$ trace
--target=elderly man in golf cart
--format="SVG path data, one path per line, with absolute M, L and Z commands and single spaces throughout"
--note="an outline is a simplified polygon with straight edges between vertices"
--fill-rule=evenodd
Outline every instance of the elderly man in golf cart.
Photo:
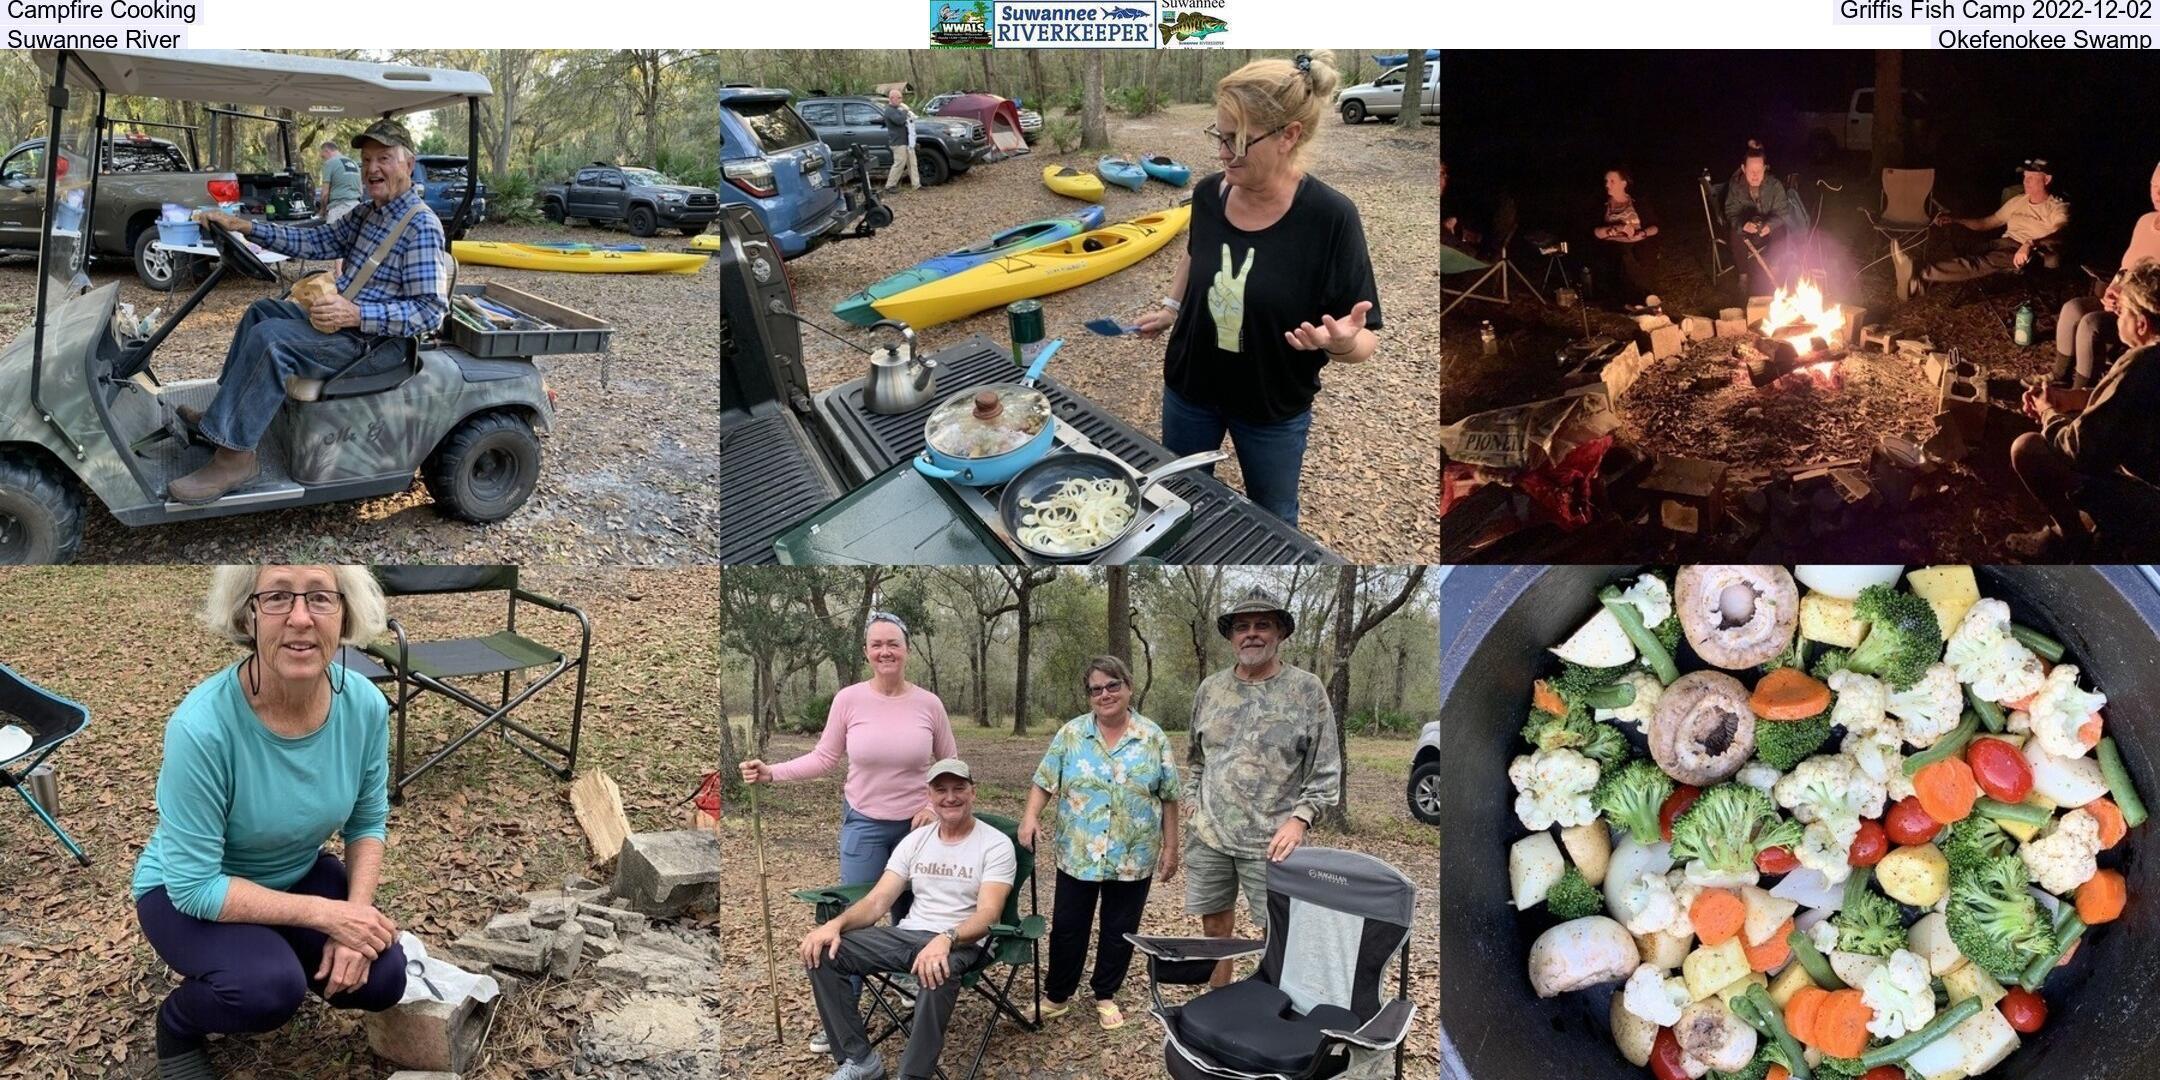
M 1200 916 L 1206 937 L 1233 937 L 1236 899 L 1242 890 L 1255 924 L 1267 926 L 1267 863 L 1283 860 L 1302 843 L 1321 809 L 1340 800 L 1342 771 L 1335 721 L 1324 684 L 1314 674 L 1281 661 L 1281 645 L 1294 631 L 1294 617 L 1267 591 L 1256 586 L 1217 619 L 1217 629 L 1237 650 L 1234 667 L 1208 675 L 1196 692 L 1191 717 L 1187 770 L 1186 901 L 1188 912 Z M 1218 963 L 1210 985 L 1226 986 L 1232 973 L 1232 961 Z
M 958 758 L 945 758 L 930 766 L 928 788 L 936 820 L 913 831 L 899 843 L 875 886 L 860 900 L 801 939 L 800 956 L 811 977 L 816 1002 L 838 1067 L 827 1080 L 880 1080 L 887 1075 L 882 1058 L 869 1043 L 860 1012 L 859 988 L 850 978 L 881 972 L 911 972 L 921 986 L 899 1074 L 906 1080 L 924 1080 L 935 1075 L 946 1027 L 960 991 L 959 977 L 986 958 L 982 943 L 998 918 L 1018 873 L 1013 843 L 1003 832 L 974 818 L 975 788 L 968 765 Z M 914 899 L 907 916 L 895 926 L 876 925 L 902 893 L 911 891 Z
M 256 449 L 285 401 L 287 379 L 325 380 L 343 374 L 375 374 L 402 364 L 407 340 L 436 329 L 447 313 L 450 279 L 443 266 L 446 250 L 443 225 L 413 188 L 414 138 L 401 122 L 383 118 L 355 137 L 350 145 L 361 153 L 362 206 L 333 222 L 294 226 L 251 221 L 217 211 L 199 211 L 199 219 L 252 239 L 263 248 L 301 258 L 342 261 L 334 293 L 325 292 L 306 306 L 289 300 L 258 300 L 244 314 L 228 352 L 214 401 L 201 412 L 183 406 L 179 414 L 217 448 L 207 465 L 170 483 L 168 493 L 176 502 L 209 503 L 251 481 L 260 471 Z

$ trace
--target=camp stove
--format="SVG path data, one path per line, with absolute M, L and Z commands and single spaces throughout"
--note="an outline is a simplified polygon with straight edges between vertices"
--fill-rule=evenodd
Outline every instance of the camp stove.
M 1143 493 L 1141 518 L 1125 537 L 1089 560 L 1096 565 L 1113 565 L 1158 555 L 1181 537 L 1190 525 L 1191 505 L 1169 490 L 1167 485 L 1159 485 Z M 1053 565 L 1059 561 L 1036 555 L 1019 544 L 1006 532 L 999 508 L 1004 486 L 982 487 L 947 484 L 963 509 L 974 516 L 1021 564 Z M 1080 431 L 1062 419 L 1053 417 L 1054 431 L 1051 453 L 1070 451 L 1106 454 Z

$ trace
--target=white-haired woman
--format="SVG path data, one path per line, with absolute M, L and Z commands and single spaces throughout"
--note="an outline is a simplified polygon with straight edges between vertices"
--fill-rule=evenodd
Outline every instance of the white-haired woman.
M 1160 306 L 1137 320 L 1142 335 L 1168 331 L 1161 424 L 1164 446 L 1178 455 L 1215 450 L 1229 434 L 1249 497 L 1294 526 L 1298 518 L 1300 476 L 1321 372 L 1330 362 L 1361 363 L 1377 352 L 1381 313 L 1364 231 L 1354 203 L 1304 170 L 1304 158 L 1339 80 L 1325 52 L 1252 61 L 1218 81 L 1215 123 L 1207 129 L 1223 171 L 1196 183 L 1187 245 Z
M 203 1043 L 208 1034 L 270 1031 L 288 1022 L 311 990 L 334 1007 L 379 1011 L 398 1004 L 406 978 L 396 924 L 373 905 L 384 852 L 388 814 L 387 701 L 375 687 L 332 661 L 341 644 L 364 642 L 383 631 L 385 612 L 382 590 L 362 566 L 218 566 L 201 614 L 213 632 L 247 648 L 249 654 L 195 686 L 168 720 L 156 794 L 159 821 L 136 866 L 132 888 L 142 932 L 164 963 L 183 979 L 156 1014 L 160 1080 L 214 1077 Z M 343 861 L 322 848 L 333 832 L 342 836 Z

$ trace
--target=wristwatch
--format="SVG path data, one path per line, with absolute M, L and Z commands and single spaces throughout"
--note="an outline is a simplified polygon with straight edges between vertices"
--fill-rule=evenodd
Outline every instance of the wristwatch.
M 941 932 L 948 940 L 950 948 L 958 948 L 958 941 L 956 932 L 951 929 Z

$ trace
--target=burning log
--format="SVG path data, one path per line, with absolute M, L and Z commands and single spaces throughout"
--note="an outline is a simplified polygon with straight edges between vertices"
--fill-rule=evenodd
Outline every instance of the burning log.
M 1829 344 L 1821 336 L 1809 339 L 1810 351 L 1802 354 L 1791 341 L 1779 337 L 1766 342 L 1767 354 L 1751 349 L 1743 353 L 1751 384 L 1758 390 L 1803 368 L 1821 367 L 1820 377 L 1834 384 L 1836 355 L 1832 354 Z

